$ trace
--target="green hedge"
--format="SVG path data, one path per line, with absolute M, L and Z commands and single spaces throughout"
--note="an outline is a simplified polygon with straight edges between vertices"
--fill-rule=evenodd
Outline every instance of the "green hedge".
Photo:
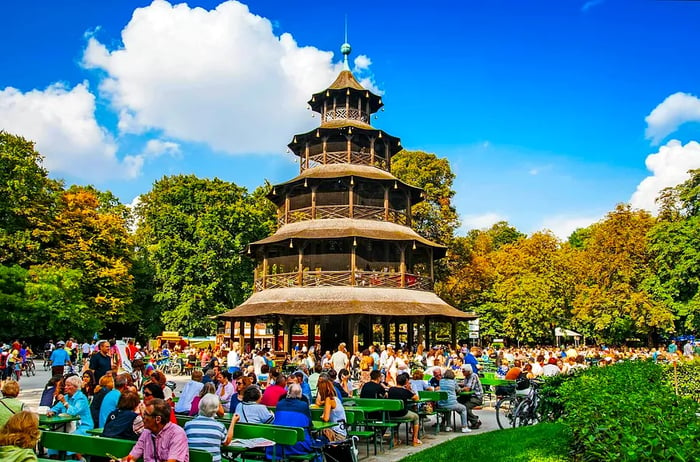
M 700 445 L 697 440 L 700 433 L 700 419 L 696 414 L 699 409 L 698 403 L 692 399 L 684 396 L 676 396 L 665 367 L 651 362 L 634 361 L 622 363 L 612 366 L 591 368 L 560 384 L 558 390 L 559 398 L 557 402 L 563 405 L 563 422 L 570 427 L 573 436 L 572 447 L 575 461 L 700 461 Z
M 700 403 L 700 359 L 697 358 L 691 362 L 682 362 L 675 365 L 669 364 L 664 367 L 664 377 L 668 384 L 681 395 L 689 397 Z

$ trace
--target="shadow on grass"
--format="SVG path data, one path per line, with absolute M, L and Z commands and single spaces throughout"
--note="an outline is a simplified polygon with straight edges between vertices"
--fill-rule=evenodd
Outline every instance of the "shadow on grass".
M 403 459 L 401 462 L 454 462 L 470 460 L 519 462 L 568 462 L 572 460 L 569 451 L 570 433 L 565 425 L 549 423 L 543 423 L 538 425 L 505 430 L 493 431 L 477 435 L 456 438 Z

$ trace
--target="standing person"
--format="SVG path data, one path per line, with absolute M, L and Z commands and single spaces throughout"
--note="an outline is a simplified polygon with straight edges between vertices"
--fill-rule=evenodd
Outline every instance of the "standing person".
M 169 421 L 171 410 L 169 404 L 160 399 L 154 399 L 146 405 L 146 409 L 142 416 L 145 428 L 129 455 L 122 459 L 122 462 L 133 462 L 140 458 L 145 462 L 189 462 L 189 448 L 186 434 L 184 430 L 176 424 Z
M 413 438 L 412 442 L 413 446 L 418 446 L 422 444 L 418 437 L 419 433 L 420 422 L 418 414 L 408 409 L 411 402 L 415 402 L 419 400 L 418 394 L 411 390 L 411 388 L 408 374 L 402 373 L 396 377 L 397 385 L 388 389 L 387 394 L 387 399 L 398 399 L 404 401 L 404 409 L 397 411 L 393 411 L 389 414 L 391 418 L 404 418 L 411 419 L 413 427 Z
M 317 393 L 317 386 L 321 372 L 323 370 L 321 365 L 318 361 L 313 368 L 313 373 L 310 374 L 308 378 L 308 382 L 310 389 L 312 401 L 315 400 Z
M 98 343 L 98 352 L 91 357 L 89 363 L 89 368 L 94 371 L 95 380 L 99 381 L 99 380 L 103 375 L 112 370 L 112 359 L 110 355 L 110 346 L 109 341 L 103 340 Z
M 318 385 L 318 395 L 316 399 L 316 404 L 324 409 L 321 418 L 325 422 L 337 422 L 339 425 L 324 430 L 324 434 L 329 441 L 344 441 L 347 437 L 347 433 L 345 425 L 346 417 L 342 401 L 337 395 L 333 384 L 330 380 L 324 379 L 320 379 Z
M 34 462 L 38 460 L 36 455 L 34 449 L 38 442 L 40 435 L 38 427 L 38 416 L 28 411 L 22 411 L 12 415 L 5 425 L 0 427 L 0 460 L 7 462 Z
M 65 371 L 65 366 L 71 366 L 70 358 L 68 352 L 64 349 L 65 343 L 62 341 L 58 341 L 55 348 L 51 354 L 50 360 L 52 367 L 52 375 L 63 375 Z
M 337 350 L 331 357 L 331 361 L 332 367 L 336 372 L 340 372 L 341 369 L 348 369 L 349 361 L 347 353 L 346 344 L 344 343 L 340 343 Z
M 460 415 L 462 427 L 461 431 L 464 433 L 472 432 L 468 425 L 467 407 L 457 401 L 457 392 L 459 388 L 455 379 L 454 371 L 447 369 L 439 383 L 439 390 L 447 392 L 447 399 L 438 401 L 439 407 L 455 411 L 457 411 Z M 451 427 L 447 426 L 444 431 L 451 431 Z
M 188 442 L 190 448 L 203 450 L 211 453 L 213 462 L 221 462 L 221 446 L 229 444 L 233 437 L 236 423 L 240 418 L 236 415 L 233 416 L 228 429 L 214 418 L 220 404 L 215 395 L 207 394 L 200 400 L 199 412 L 198 416 L 185 424 L 184 429 Z

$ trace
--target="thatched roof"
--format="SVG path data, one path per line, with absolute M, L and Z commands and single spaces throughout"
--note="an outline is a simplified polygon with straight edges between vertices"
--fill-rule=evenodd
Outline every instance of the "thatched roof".
M 374 128 L 359 121 L 351 120 L 336 120 L 323 123 L 320 127 L 313 129 L 307 132 L 296 134 L 287 146 L 294 154 L 300 157 L 304 157 L 307 140 L 311 146 L 321 144 L 320 138 L 326 137 L 331 141 L 340 141 L 344 142 L 351 126 L 353 129 L 353 135 L 363 133 L 369 136 L 376 138 L 377 146 L 377 151 L 382 158 L 384 154 L 384 146 L 388 146 L 390 158 L 403 149 L 400 139 L 391 135 L 382 130 Z
M 288 181 L 274 185 L 273 190 L 276 190 L 276 194 L 268 193 L 266 197 L 277 205 L 281 205 L 285 198 L 285 193 L 289 186 L 293 186 L 301 182 L 305 179 L 324 179 L 343 178 L 351 176 L 375 180 L 395 182 L 398 184 L 402 191 L 408 190 L 411 195 L 411 203 L 414 205 L 423 201 L 422 194 L 422 189 L 403 182 L 390 173 L 386 171 L 373 166 L 353 164 L 327 164 L 317 166 L 303 171 L 300 175 Z
M 273 235 L 250 244 L 252 248 L 262 245 L 285 241 L 289 239 L 321 239 L 351 237 L 367 238 L 371 239 L 397 241 L 412 241 L 434 248 L 434 258 L 441 258 L 445 255 L 446 247 L 424 238 L 409 227 L 389 222 L 343 218 L 341 219 L 332 219 L 310 220 L 287 224 L 283 226 Z
M 324 100 L 330 100 L 341 95 L 352 95 L 353 102 L 358 98 L 364 98 L 364 101 L 369 100 L 370 113 L 374 113 L 380 109 L 383 105 L 382 98 L 363 87 L 357 80 L 351 72 L 347 70 L 343 70 L 339 74 L 335 81 L 326 89 L 320 92 L 313 94 L 311 99 L 307 102 L 314 111 L 321 113 Z
M 307 316 L 349 315 L 354 314 L 384 316 L 394 316 L 458 318 L 464 320 L 477 318 L 476 314 L 461 311 L 449 305 L 432 292 L 393 288 L 327 287 L 297 287 L 291 288 L 268 289 L 255 293 L 241 305 L 219 316 L 220 319 L 263 317 L 274 315 Z
M 365 88 L 359 83 L 351 72 L 347 70 L 342 70 L 336 79 L 329 87 L 329 89 L 339 89 L 352 88 L 358 90 L 365 90 Z

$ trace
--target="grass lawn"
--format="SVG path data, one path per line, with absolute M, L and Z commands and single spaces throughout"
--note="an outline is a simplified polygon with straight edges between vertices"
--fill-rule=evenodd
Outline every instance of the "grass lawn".
M 401 462 L 434 462 L 447 461 L 451 462 L 471 460 L 521 462 L 570 462 L 571 458 L 568 453 L 569 449 L 569 434 L 567 428 L 561 424 L 549 423 L 542 423 L 537 425 L 497 431 L 493 431 L 477 435 L 460 437 L 456 438 L 403 459 Z

